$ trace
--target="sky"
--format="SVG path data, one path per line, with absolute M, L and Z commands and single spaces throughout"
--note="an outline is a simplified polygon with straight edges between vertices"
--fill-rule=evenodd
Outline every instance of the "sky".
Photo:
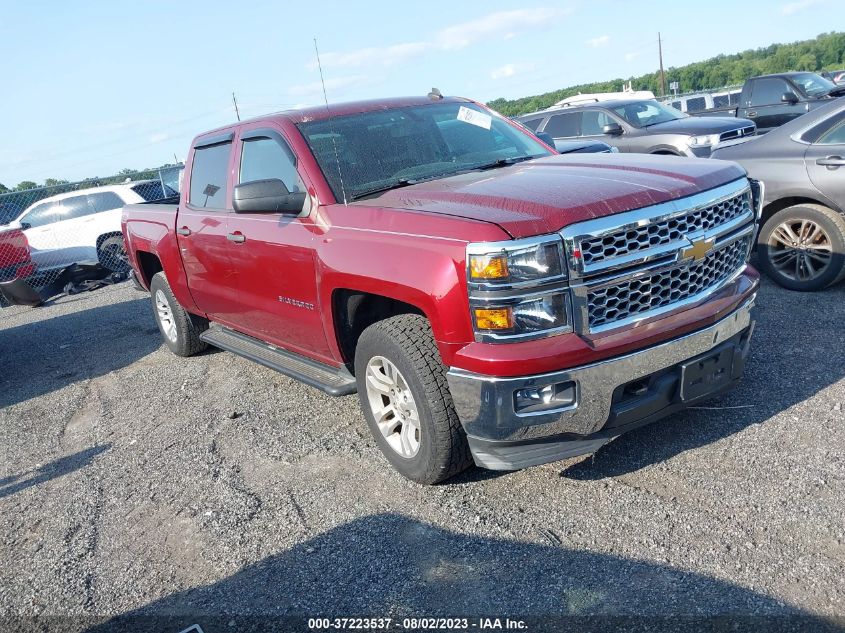
M 24 179 L 42 183 L 47 177 L 72 180 L 113 174 L 124 168 L 144 168 L 184 159 L 193 136 L 236 120 L 232 97 L 235 92 L 242 118 L 324 102 L 313 42 L 318 44 L 329 102 L 427 93 L 431 89 L 484 101 L 533 95 L 581 83 L 638 75 L 658 69 L 657 33 L 661 31 L 666 68 L 778 42 L 790 42 L 845 28 L 845 3 L 841 0 L 760 0 L 692 2 L 653 0 L 520 0 L 425 0 L 420 2 L 315 0 L 311 2 L 187 0 L 123 2 L 107 1 L 3 0 L 0 15 L 0 182 L 11 188 Z

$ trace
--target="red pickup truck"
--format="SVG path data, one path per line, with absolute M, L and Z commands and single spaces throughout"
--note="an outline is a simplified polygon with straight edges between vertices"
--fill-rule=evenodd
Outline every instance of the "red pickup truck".
M 192 142 L 179 205 L 128 205 L 122 215 L 129 258 L 141 284 L 151 291 L 153 309 L 164 340 L 173 352 L 187 357 L 210 345 L 234 352 L 337 396 L 357 392 L 367 424 L 384 455 L 400 473 L 423 484 L 441 481 L 474 464 L 493 469 L 515 469 L 592 452 L 624 432 L 732 387 L 741 376 L 753 327 L 752 310 L 759 275 L 746 263 L 754 235 L 757 202 L 743 170 L 733 163 L 672 157 L 608 154 L 560 156 L 534 136 L 476 102 L 459 98 L 400 98 L 291 111 L 242 122 L 201 135 Z

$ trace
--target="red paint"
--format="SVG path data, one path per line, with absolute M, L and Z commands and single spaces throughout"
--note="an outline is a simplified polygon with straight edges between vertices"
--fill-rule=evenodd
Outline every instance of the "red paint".
M 593 362 L 653 345 L 710 325 L 736 307 L 756 289 L 758 275 L 751 268 L 706 303 L 641 326 L 590 339 L 573 334 L 520 343 L 495 344 L 475 343 L 470 321 L 465 274 L 465 249 L 467 242 L 498 241 L 553 232 L 571 224 L 694 194 L 740 178 L 744 173 L 732 163 L 630 154 L 554 156 L 486 172 L 466 174 L 414 185 L 346 206 L 337 202 L 295 124 L 299 122 L 364 111 L 429 103 L 427 99 L 411 98 L 363 102 L 282 113 L 208 132 L 202 136 L 235 133 L 226 196 L 230 208 L 214 212 L 189 208 L 186 203 L 193 151 L 189 158 L 178 212 L 155 205 L 133 205 L 124 210 L 124 230 L 132 264 L 145 285 L 137 254 L 145 252 L 158 257 L 178 300 L 187 309 L 279 346 L 337 366 L 347 361 L 341 354 L 332 300 L 338 290 L 355 290 L 389 297 L 413 305 L 429 318 L 444 364 L 482 373 L 505 376 L 541 373 Z M 237 179 L 241 132 L 256 127 L 272 127 L 285 137 L 297 158 L 298 169 L 312 200 L 311 212 L 302 218 L 271 214 L 234 214 L 231 209 L 232 190 Z M 238 232 L 246 238 L 244 243 L 229 242 L 225 235 Z M 192 231 L 188 237 L 176 236 L 176 227 Z
M 22 230 L 17 228 L 0 229 L 0 281 L 9 281 L 27 277 L 35 273 L 36 267 L 31 259 L 28 241 Z

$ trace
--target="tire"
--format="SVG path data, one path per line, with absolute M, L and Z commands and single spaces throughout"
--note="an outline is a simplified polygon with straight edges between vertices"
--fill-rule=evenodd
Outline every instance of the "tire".
M 760 229 L 757 240 L 758 262 L 762 271 L 775 282 L 785 288 L 797 291 L 815 291 L 823 289 L 845 277 L 845 217 L 829 208 L 816 204 L 799 204 L 781 210 L 770 217 Z M 796 248 L 791 247 L 793 243 L 798 244 Z M 791 244 L 786 242 L 794 237 Z
M 99 263 L 105 268 L 113 272 L 126 272 L 130 270 L 128 258 L 126 253 L 124 239 L 122 235 L 111 235 L 103 240 L 98 247 L 97 252 Z
M 380 449 L 392 466 L 408 479 L 423 484 L 434 484 L 445 480 L 465 470 L 473 463 L 465 434 L 454 408 L 446 377 L 446 371 L 441 361 L 428 321 L 420 315 L 404 314 L 385 319 L 370 326 L 360 335 L 355 354 L 355 370 L 361 407 L 370 430 Z M 391 375 L 388 364 L 399 372 L 393 375 L 397 389 L 389 394 L 381 392 L 388 389 Z M 382 428 L 376 421 L 376 410 L 380 404 L 383 411 L 392 406 L 394 412 L 381 416 Z M 396 431 L 389 433 L 390 426 L 396 426 Z M 402 429 L 408 429 L 407 435 L 403 435 Z
M 151 300 L 155 319 L 165 343 L 174 354 L 185 357 L 191 356 L 205 350 L 209 345 L 200 339 L 200 334 L 208 328 L 208 320 L 190 314 L 184 310 L 175 298 L 163 271 L 154 275 L 150 284 Z

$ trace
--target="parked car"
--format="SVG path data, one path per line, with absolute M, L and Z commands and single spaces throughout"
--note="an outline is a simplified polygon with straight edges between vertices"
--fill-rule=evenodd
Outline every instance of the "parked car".
M 122 215 L 130 262 L 141 284 L 150 290 L 153 312 L 166 345 L 177 355 L 190 356 L 211 345 L 234 352 L 335 395 L 358 393 L 363 413 L 379 448 L 400 473 L 420 483 L 440 482 L 474 463 L 492 469 L 515 469 L 592 452 L 613 438 L 729 388 L 740 378 L 749 344 L 758 274 L 747 263 L 754 232 L 755 205 L 744 170 L 728 162 L 617 154 L 558 156 L 522 128 L 470 99 L 440 98 L 384 99 L 284 112 L 221 128 L 196 137 L 190 148 L 180 204 L 127 205 Z
M 712 116 L 735 116 L 753 120 L 757 124 L 758 133 L 763 134 L 823 105 L 833 98 L 845 94 L 845 86 L 839 86 L 815 73 L 807 72 L 788 72 L 755 77 L 746 81 L 740 94 L 738 107 L 720 108 L 694 112 L 695 116 L 707 117 Z
M 519 116 L 517 120 L 530 129 L 550 135 L 556 142 L 576 138 L 584 140 L 599 140 L 614 146 L 621 152 L 664 154 L 695 157 L 708 157 L 713 146 L 725 141 L 755 134 L 754 122 L 734 118 L 714 119 L 701 119 L 689 116 L 671 107 L 652 99 L 625 99 L 582 105 L 576 105 Z
M 0 226 L 0 282 L 4 283 L 18 279 L 22 279 L 31 276 L 35 271 L 35 265 L 31 259 L 29 245 L 26 236 L 19 225 L 13 223 L 5 226 Z
M 165 191 L 159 181 L 151 180 L 92 188 L 64 193 L 45 198 L 30 206 L 16 218 L 30 243 L 33 259 L 42 273 L 63 268 L 75 263 L 88 262 L 98 262 L 110 270 L 125 271 L 128 267 L 120 224 L 121 212 L 124 205 L 159 199 L 173 195 L 174 191 Z
M 766 135 L 714 151 L 713 158 L 737 161 L 753 178 L 764 182 L 765 190 L 757 246 L 760 266 L 774 281 L 787 288 L 804 291 L 819 290 L 845 278 L 845 99 L 836 99 Z

